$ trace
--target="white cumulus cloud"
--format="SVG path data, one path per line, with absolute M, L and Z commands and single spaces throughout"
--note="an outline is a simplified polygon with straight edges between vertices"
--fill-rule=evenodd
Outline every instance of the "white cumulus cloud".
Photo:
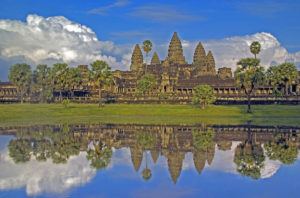
M 115 46 L 113 42 L 107 41 L 99 41 L 94 31 L 86 26 L 73 22 L 62 16 L 58 16 L 45 18 L 37 15 L 28 15 L 26 22 L 7 20 L 0 20 L 0 53 L 3 59 L 4 58 L 24 57 L 25 59 L 34 63 L 61 61 L 74 65 L 79 64 L 88 64 L 97 59 L 106 61 L 114 68 L 125 68 L 129 67 L 130 62 L 125 54 L 118 54 L 119 51 L 124 51 Z M 120 57 L 124 56 L 124 59 L 118 61 L 114 54 L 119 55 Z M 131 50 L 132 46 L 127 49 Z
M 9 156 L 7 148 L 0 153 L 0 190 L 4 190 L 17 189 L 25 187 L 27 195 L 38 195 L 45 192 L 50 193 L 62 193 L 74 187 L 80 186 L 85 184 L 89 182 L 94 178 L 96 174 L 96 170 L 89 165 L 90 162 L 86 159 L 86 153 L 81 152 L 78 156 L 72 156 L 66 164 L 53 164 L 51 160 L 47 160 L 46 162 L 39 162 L 34 159 L 24 164 L 15 164 Z

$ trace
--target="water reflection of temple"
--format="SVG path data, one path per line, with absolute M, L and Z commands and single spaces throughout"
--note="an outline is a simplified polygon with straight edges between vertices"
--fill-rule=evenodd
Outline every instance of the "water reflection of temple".
M 234 161 L 238 167 L 238 172 L 244 175 L 256 178 L 260 176 L 259 172 L 262 167 L 264 160 L 264 154 L 262 150 L 263 143 L 269 158 L 288 163 L 294 162 L 290 158 L 296 159 L 300 141 L 299 137 L 300 131 L 300 127 L 268 127 L 244 125 L 232 126 L 218 126 L 220 125 L 208 126 L 203 125 L 195 126 L 174 126 L 152 125 L 106 125 L 98 124 L 87 125 L 83 124 L 81 125 L 72 125 L 68 127 L 56 126 L 24 127 L 0 128 L 0 134 L 12 134 L 28 146 L 34 145 L 32 149 L 26 149 L 30 152 L 35 153 L 36 157 L 41 155 L 36 153 L 38 149 L 43 150 L 45 156 L 50 155 L 51 149 L 60 162 L 64 162 L 63 157 L 68 157 L 77 153 L 76 149 L 83 151 L 87 151 L 91 142 L 99 142 L 106 147 L 118 149 L 126 147 L 130 150 L 132 163 L 135 170 L 139 172 L 143 159 L 143 152 L 150 151 L 152 160 L 155 164 L 160 156 L 164 156 L 167 160 L 168 169 L 173 182 L 176 183 L 181 173 L 185 155 L 189 152 L 193 154 L 193 162 L 196 170 L 200 175 L 206 164 L 211 165 L 214 158 L 216 146 L 220 150 L 226 151 L 231 149 L 232 141 L 237 141 L 241 142 L 235 151 L 235 156 Z M 291 152 L 292 157 L 285 158 L 280 149 Z M 109 161 L 107 158 L 103 165 L 99 167 L 105 167 Z M 71 152 L 69 153 L 60 153 L 61 150 Z M 42 148 L 48 145 L 50 148 Z M 57 145 L 52 145 L 57 141 Z

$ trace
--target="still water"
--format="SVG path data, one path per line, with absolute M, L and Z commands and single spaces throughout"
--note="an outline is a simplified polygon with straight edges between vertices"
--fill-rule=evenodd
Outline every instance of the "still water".
M 82 124 L 80 125 L 65 125 L 0 128 L 0 197 L 165 197 L 288 197 L 299 197 L 300 181 L 300 165 L 299 160 L 300 136 L 300 128 L 294 127 L 274 127 L 246 125 L 232 126 L 208 125 L 203 124 L 194 126 L 170 125 L 124 125 Z

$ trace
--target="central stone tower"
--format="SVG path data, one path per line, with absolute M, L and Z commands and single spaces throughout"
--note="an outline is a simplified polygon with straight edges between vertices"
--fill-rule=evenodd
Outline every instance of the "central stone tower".
M 178 36 L 176 31 L 173 35 L 173 36 L 169 45 L 168 54 L 168 55 L 164 62 L 163 61 L 163 66 L 168 66 L 171 64 L 187 64 L 186 60 L 185 62 L 185 58 L 183 55 L 183 51 L 181 42 Z

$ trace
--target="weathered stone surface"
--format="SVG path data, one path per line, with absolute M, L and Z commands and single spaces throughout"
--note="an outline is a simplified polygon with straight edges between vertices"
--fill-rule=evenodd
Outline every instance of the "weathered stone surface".
M 201 42 L 199 42 L 195 50 L 193 60 L 193 64 L 197 69 L 202 70 L 200 71 L 206 70 L 206 66 L 207 62 L 206 53 L 204 47 L 203 47 Z
M 136 147 L 130 148 L 131 155 L 131 159 L 135 169 L 137 171 L 139 170 L 142 162 L 143 157 L 143 153 L 142 148 L 141 148 L 137 146 Z
M 176 31 L 173 35 L 173 36 L 169 45 L 168 54 L 168 55 L 166 59 L 163 63 L 163 66 L 168 66 L 171 64 L 187 64 L 186 60 L 185 62 L 185 58 L 183 55 L 182 45 L 180 40 L 177 34 L 177 32 Z
M 207 63 L 208 73 L 213 74 L 211 75 L 216 75 L 215 65 L 215 61 L 213 55 L 211 51 L 209 51 L 207 55 Z
M 159 65 L 160 63 L 159 57 L 158 56 L 156 52 L 154 52 L 151 60 L 151 65 Z
M 205 166 L 206 158 L 206 153 L 201 150 L 196 150 L 193 155 L 193 157 L 194 165 L 199 175 L 200 175 L 202 171 Z
M 141 68 L 142 68 L 143 64 L 143 57 L 142 52 L 138 44 L 137 43 L 132 54 L 131 61 L 130 69 L 131 71 L 135 71 Z
M 222 79 L 225 79 L 232 78 L 232 73 L 231 68 L 223 67 L 221 68 L 219 68 L 218 71 L 218 77 Z

